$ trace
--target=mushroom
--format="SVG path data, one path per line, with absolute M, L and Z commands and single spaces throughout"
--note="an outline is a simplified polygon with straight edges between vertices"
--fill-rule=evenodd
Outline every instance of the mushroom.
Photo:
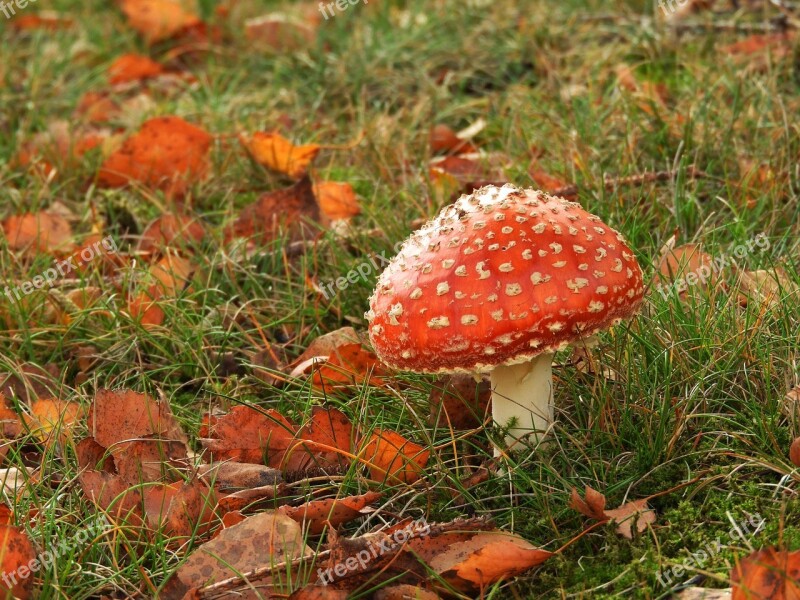
M 614 325 L 635 313 L 643 297 L 643 278 L 639 263 L 621 235 L 575 203 L 534 190 L 523 190 L 509 184 L 499 187 L 489 185 L 462 197 L 413 234 L 405 242 L 379 278 L 367 315 L 371 342 L 380 360 L 396 369 L 424 373 L 491 373 L 493 420 L 501 426 L 508 426 L 507 445 L 530 433 L 536 441 L 553 421 L 552 357 L 556 351 Z

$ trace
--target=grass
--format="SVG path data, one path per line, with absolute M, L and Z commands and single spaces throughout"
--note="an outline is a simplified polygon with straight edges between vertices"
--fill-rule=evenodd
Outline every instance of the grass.
M 306 52 L 273 54 L 255 51 L 240 34 L 187 65 L 199 81 L 183 93 L 157 96 L 145 113 L 129 115 L 132 127 L 148 116 L 176 114 L 217 134 L 270 129 L 289 118 L 295 140 L 342 146 L 364 135 L 350 150 L 324 150 L 316 162 L 316 177 L 353 183 L 364 207 L 346 244 L 329 231 L 304 255 L 287 258 L 283 239 L 252 257 L 238 258 L 224 247 L 221 228 L 260 193 L 288 183 L 255 165 L 225 136 L 214 145 L 214 176 L 194 188 L 187 203 L 210 231 L 195 253 L 199 268 L 192 287 L 166 306 L 166 326 L 146 329 L 125 315 L 125 295 L 92 270 L 84 282 L 102 289 L 105 314 L 73 309 L 67 326 L 47 320 L 47 295 L 37 291 L 25 304 L 3 302 L 0 309 L 7 324 L 0 332 L 0 370 L 18 374 L 24 364 L 53 365 L 65 383 L 61 396 L 88 404 L 98 387 L 126 387 L 163 395 L 193 437 L 207 408 L 242 403 L 271 407 L 299 421 L 325 399 L 364 426 L 392 429 L 434 450 L 421 487 L 388 486 L 383 507 L 392 512 L 435 521 L 480 514 L 542 547 L 554 551 L 584 531 L 586 519 L 568 507 L 570 490 L 588 485 L 605 493 L 610 507 L 651 495 L 658 521 L 631 541 L 616 535 L 613 524 L 594 530 L 534 571 L 485 591 L 488 598 L 664 598 L 670 591 L 657 577 L 718 538 L 721 550 L 675 581 L 725 588 L 734 559 L 754 548 L 774 544 L 800 549 L 798 471 L 788 461 L 789 443 L 800 433 L 796 416 L 780 410 L 785 391 L 800 383 L 800 300 L 789 288 L 777 304 L 737 303 L 737 274 L 728 270 L 723 283 L 681 299 L 650 292 L 640 316 L 604 335 L 590 356 L 615 377 L 577 371 L 566 353 L 555 360 L 557 420 L 548 444 L 513 455 L 507 474 L 464 490 L 470 454 L 488 458 L 485 431 L 454 447 L 452 430 L 429 425 L 427 400 L 436 379 L 404 373 L 390 390 L 366 386 L 324 399 L 305 381 L 277 388 L 254 376 L 253 354 L 271 343 L 293 359 L 317 336 L 347 324 L 360 328 L 376 274 L 325 301 L 306 286 L 306 275 L 328 283 L 408 235 L 413 219 L 433 216 L 441 204 L 428 178 L 428 131 L 436 122 L 458 129 L 482 117 L 488 124 L 476 139 L 482 149 L 508 156 L 507 180 L 526 186 L 532 146 L 541 150 L 540 167 L 580 186 L 578 202 L 627 236 L 650 281 L 660 248 L 675 231 L 717 257 L 763 232 L 771 247 L 736 261 L 742 269 L 783 267 L 797 286 L 798 274 L 798 84 L 796 56 L 753 67 L 757 57 L 731 57 L 723 48 L 747 34 L 712 30 L 677 36 L 648 18 L 656 11 L 649 3 L 566 0 L 559 2 L 469 2 L 408 0 L 354 6 L 319 26 L 318 40 Z M 157 194 L 86 187 L 98 164 L 87 161 L 49 183 L 9 164 L 19 144 L 57 119 L 69 119 L 83 92 L 103 87 L 106 67 L 120 53 L 148 50 L 108 2 L 54 0 L 76 23 L 71 30 L 20 36 L 6 28 L 0 40 L 0 200 L 3 216 L 62 203 L 78 218 L 74 229 L 83 235 L 98 223 L 125 248 L 169 203 Z M 162 539 L 134 550 L 120 535 L 104 534 L 66 552 L 35 577 L 41 598 L 149 597 L 182 560 Z M 11 447 L 5 467 L 36 466 L 23 497 L 6 497 L 42 550 L 75 536 L 96 514 L 76 483 L 76 463 L 70 443 L 43 451 L 29 437 Z M 26 259 L 2 249 L 0 271 L 5 280 L 24 281 L 45 269 L 49 258 Z M 676 180 L 607 190 L 602 177 L 676 168 Z M 628 66 L 639 84 L 660 85 L 666 99 L 625 89 L 618 81 L 620 67 Z M 764 531 L 743 541 L 729 537 L 731 527 L 757 513 L 764 519 Z M 355 469 L 330 494 L 362 493 L 371 484 Z M 273 2 L 237 7 L 236 19 L 291 7 Z M 94 365 L 76 384 L 78 352 L 93 347 Z M 774 178 L 759 183 L 745 163 L 770 166 Z M 225 376 L 222 357 L 240 367 L 239 375 Z M 691 163 L 709 175 L 704 179 L 685 177 Z M 346 532 L 364 532 L 377 523 L 369 519 Z M 34 510 L 41 516 L 31 522 L 19 516 Z M 169 48 L 157 46 L 151 53 L 160 58 Z M 214 2 L 201 3 L 210 16 Z M 459 501 L 445 492 L 460 489 Z

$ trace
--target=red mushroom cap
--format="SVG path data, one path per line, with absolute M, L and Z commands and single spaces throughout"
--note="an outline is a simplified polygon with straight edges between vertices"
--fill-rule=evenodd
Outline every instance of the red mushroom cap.
M 486 186 L 444 208 L 438 216 L 410 236 L 381 275 L 367 313 L 371 341 L 382 362 L 399 369 L 426 373 L 489 370 L 497 366 L 525 362 L 540 354 L 557 350 L 635 314 L 643 296 L 643 276 L 637 260 L 621 235 L 577 204 L 533 190 L 521 190 L 509 184 L 502 187 Z

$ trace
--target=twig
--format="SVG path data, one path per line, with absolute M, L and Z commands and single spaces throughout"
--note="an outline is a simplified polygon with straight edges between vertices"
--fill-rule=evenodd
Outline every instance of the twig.
M 645 183 L 665 181 L 673 180 L 677 175 L 677 171 L 668 170 L 666 171 L 650 171 L 625 177 L 613 178 L 605 177 L 603 186 L 607 191 L 619 187 L 640 185 Z M 580 188 L 576 184 L 572 184 L 554 190 L 548 193 L 555 196 L 574 196 L 578 193 Z M 693 165 L 686 168 L 685 175 L 690 179 L 709 178 L 706 173 L 697 169 Z

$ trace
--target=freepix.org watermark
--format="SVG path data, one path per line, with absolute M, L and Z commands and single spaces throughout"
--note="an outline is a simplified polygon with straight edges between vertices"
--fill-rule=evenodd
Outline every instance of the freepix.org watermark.
M 388 536 L 375 543 L 369 542 L 365 548 L 332 567 L 325 570 L 318 568 L 317 575 L 323 586 L 333 582 L 334 577 L 343 578 L 347 573 L 355 570 L 360 567 L 363 571 L 370 562 L 391 551 L 413 538 L 421 538 L 427 536 L 431 530 L 430 526 L 424 518 L 419 518 L 403 528 L 393 532 Z
M 319 2 L 319 10 L 326 20 L 337 15 L 336 11 L 343 12 L 351 6 L 353 6 L 361 2 L 365 5 L 369 3 L 369 0 L 337 0 L 334 2 L 325 3 L 323 2 Z
M 0 578 L 9 589 L 23 581 L 43 568 L 51 565 L 61 557 L 80 545 L 85 544 L 89 539 L 93 538 L 107 529 L 110 524 L 102 521 L 96 521 L 83 529 L 75 535 L 62 541 L 50 550 L 42 552 L 25 564 L 10 572 L 4 572 Z
M 672 584 L 672 579 L 682 577 L 686 571 L 702 569 L 706 563 L 719 553 L 724 545 L 719 535 L 715 540 L 688 556 L 683 562 L 657 574 L 658 581 L 663 588 Z M 726 545 L 737 540 L 746 543 L 763 529 L 765 520 L 756 512 L 747 519 L 743 519 L 739 524 L 734 523 L 725 540 Z
M 676 279 L 669 285 L 659 285 L 655 287 L 665 300 L 673 293 L 681 293 L 690 287 L 700 284 L 704 284 L 712 275 L 716 275 L 731 264 L 733 257 L 741 260 L 754 252 L 756 247 L 761 251 L 769 250 L 771 244 L 764 233 L 760 233 L 743 244 L 737 245 L 731 253 L 718 256 L 714 258 L 712 264 L 703 264 L 697 268 Z
M 386 258 L 386 251 L 379 254 L 374 254 L 344 275 L 326 283 L 321 284 L 319 287 L 326 300 L 328 300 L 339 292 L 360 281 L 366 281 L 370 275 L 379 273 L 383 267 L 387 265 L 391 262 L 391 258 Z M 402 241 L 395 244 L 393 248 L 395 254 L 397 254 L 403 242 Z
M 118 249 L 116 243 L 112 237 L 108 236 L 57 263 L 54 267 L 47 269 L 41 274 L 35 276 L 31 279 L 15 286 L 5 285 L 2 293 L 10 299 L 21 300 L 21 295 L 29 295 L 36 289 L 41 289 L 47 284 L 51 289 L 59 277 L 64 277 L 69 273 L 78 269 L 80 265 L 88 263 L 105 252 L 111 254 L 116 253 Z
M 17 14 L 15 8 L 21 10 L 25 9 L 30 3 L 36 2 L 36 0 L 14 0 L 12 1 L 0 0 L 0 9 L 6 18 L 9 19 Z

